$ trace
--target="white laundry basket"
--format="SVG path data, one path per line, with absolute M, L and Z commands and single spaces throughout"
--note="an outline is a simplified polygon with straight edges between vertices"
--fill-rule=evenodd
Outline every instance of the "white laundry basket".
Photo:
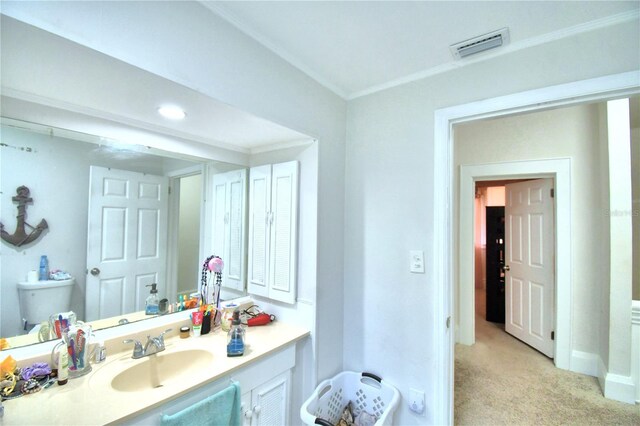
M 363 410 L 378 417 L 375 426 L 392 425 L 393 414 L 399 403 L 400 395 L 397 389 L 390 385 L 374 374 L 345 371 L 319 384 L 310 398 L 305 401 L 300 410 L 301 420 L 308 425 L 317 424 L 327 426 L 333 426 L 338 422 L 344 409 L 351 400 L 354 409 Z

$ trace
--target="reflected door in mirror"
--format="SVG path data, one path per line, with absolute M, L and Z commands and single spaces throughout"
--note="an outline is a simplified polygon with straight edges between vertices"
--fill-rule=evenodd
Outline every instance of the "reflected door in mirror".
M 90 178 L 89 226 L 87 261 L 87 270 L 100 270 L 97 274 L 87 274 L 86 299 L 86 320 L 91 321 L 102 318 L 120 315 L 144 309 L 144 302 L 149 293 L 146 286 L 157 282 L 161 294 L 166 293 L 166 261 L 168 194 L 168 182 L 166 177 L 120 170 L 91 166 Z

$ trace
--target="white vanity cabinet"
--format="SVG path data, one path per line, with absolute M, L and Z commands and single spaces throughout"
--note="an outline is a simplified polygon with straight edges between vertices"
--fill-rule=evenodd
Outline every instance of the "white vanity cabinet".
M 208 199 L 212 201 L 210 227 L 210 253 L 221 257 L 224 262 L 222 281 L 222 286 L 244 292 L 244 273 L 246 266 L 245 262 L 246 202 L 247 174 L 246 169 L 214 174 L 211 179 L 210 190 Z
M 290 162 L 260 166 L 251 168 L 249 174 L 249 205 L 248 280 L 247 289 L 249 293 L 292 304 L 296 301 L 296 278 L 299 164 L 296 160 Z
M 230 385 L 233 380 L 239 382 L 242 394 L 241 404 L 241 424 L 248 426 L 264 425 L 269 424 L 290 425 L 290 402 L 291 370 L 295 364 L 295 344 L 291 344 L 275 353 L 266 356 L 253 362 L 245 367 L 166 403 L 152 409 L 143 414 L 120 423 L 135 425 L 159 425 L 163 414 L 172 415 L 193 405 L 207 397 L 224 389 Z

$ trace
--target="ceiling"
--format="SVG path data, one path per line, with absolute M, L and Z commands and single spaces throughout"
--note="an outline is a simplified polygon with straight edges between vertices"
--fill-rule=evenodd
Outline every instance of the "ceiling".
M 441 72 L 503 52 L 512 51 L 613 23 L 619 20 L 638 19 L 639 1 L 356 1 L 201 1 L 205 6 L 345 99 L 351 99 L 405 82 Z M 450 45 L 499 29 L 509 27 L 511 41 L 508 46 L 455 62 L 449 49 Z
M 237 1 L 199 1 L 206 7 L 344 99 L 351 99 L 509 52 L 586 31 L 640 18 L 638 1 L 568 1 L 494 1 L 416 1 L 412 2 L 392 1 Z M 25 120 L 47 117 L 51 125 L 122 140 L 129 139 L 158 147 L 177 140 L 191 141 L 244 155 L 309 142 L 311 137 L 239 110 L 181 85 L 21 21 L 1 15 L 2 115 Z M 456 62 L 450 52 L 449 45 L 504 27 L 510 28 L 510 44 Z M 155 109 L 168 99 L 187 110 L 187 118 L 181 122 L 162 119 Z M 32 104 L 42 105 L 47 110 L 35 108 Z M 85 2 L 88 8 L 99 3 Z M 245 159 L 231 156 L 228 161 Z M 208 155 L 197 150 L 194 155 Z

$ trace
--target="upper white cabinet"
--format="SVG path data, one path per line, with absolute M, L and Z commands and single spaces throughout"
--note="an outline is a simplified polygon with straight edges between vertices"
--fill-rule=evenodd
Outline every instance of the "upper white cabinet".
M 215 174 L 211 180 L 209 199 L 213 200 L 211 224 L 211 253 L 221 257 L 224 262 L 222 281 L 222 286 L 244 292 L 244 275 L 246 254 L 245 250 L 246 222 L 246 200 L 247 174 L 246 169 Z
M 296 296 L 296 274 L 299 165 L 297 161 L 250 168 L 249 179 L 249 193 L 248 292 L 257 295 L 284 302 L 294 304 Z

